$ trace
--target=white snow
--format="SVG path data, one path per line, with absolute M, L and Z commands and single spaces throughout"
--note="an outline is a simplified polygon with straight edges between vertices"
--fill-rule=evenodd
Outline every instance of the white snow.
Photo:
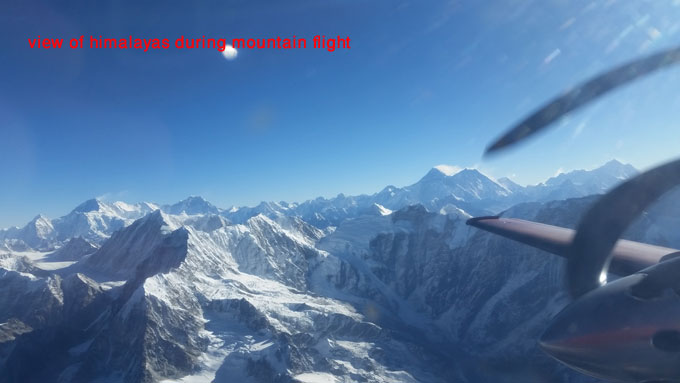
M 448 176 L 452 176 L 464 169 L 462 168 L 454 165 L 450 165 L 443 164 L 433 167 L 443 173 L 444 175 Z
M 73 264 L 77 262 L 73 261 L 62 261 L 60 262 L 38 262 L 37 261 L 36 266 L 41 269 L 51 271 L 62 269 L 72 265 Z
M 294 376 L 294 378 L 298 380 L 302 383 L 335 383 L 339 381 L 333 375 L 326 373 L 315 372 L 313 373 L 305 373 Z

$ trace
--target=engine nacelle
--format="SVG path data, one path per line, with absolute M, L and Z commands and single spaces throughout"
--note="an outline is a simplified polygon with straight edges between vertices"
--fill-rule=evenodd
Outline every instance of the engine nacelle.
M 572 368 L 591 376 L 616 382 L 680 382 L 680 288 L 680 258 L 674 258 L 592 290 L 579 298 L 557 315 L 540 340 L 540 346 L 548 354 Z

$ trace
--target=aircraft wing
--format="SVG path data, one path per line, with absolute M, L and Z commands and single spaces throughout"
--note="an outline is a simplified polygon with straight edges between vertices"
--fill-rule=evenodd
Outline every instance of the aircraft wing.
M 538 248 L 563 257 L 567 257 L 568 251 L 576 231 L 570 229 L 518 219 L 494 217 L 477 217 L 467 221 L 468 225 Z M 658 263 L 666 255 L 680 252 L 680 250 L 620 239 L 612 251 L 612 258 L 609 270 L 614 274 L 623 275 L 628 275 Z

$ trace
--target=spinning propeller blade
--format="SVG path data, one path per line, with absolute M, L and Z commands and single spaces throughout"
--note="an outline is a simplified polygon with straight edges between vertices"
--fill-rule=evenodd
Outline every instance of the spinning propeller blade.
M 581 84 L 559 96 L 513 127 L 488 147 L 485 154 L 491 154 L 517 143 L 542 130 L 566 114 L 579 108 L 599 97 L 619 87 L 658 70 L 680 62 L 680 47 L 675 47 L 640 59 L 629 62 L 609 71 L 599 75 Z

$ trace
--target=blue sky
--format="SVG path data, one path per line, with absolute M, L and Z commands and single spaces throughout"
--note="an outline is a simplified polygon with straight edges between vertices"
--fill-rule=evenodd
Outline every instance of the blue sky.
M 400 186 L 414 183 L 436 164 L 476 167 L 495 177 L 510 176 L 519 183 L 536 183 L 554 175 L 558 169 L 592 168 L 614 157 L 644 168 L 677 155 L 680 133 L 677 111 L 680 107 L 680 70 L 671 69 L 634 84 L 569 117 L 556 128 L 514 151 L 489 159 L 481 159 L 485 146 L 506 128 L 558 92 L 610 66 L 680 42 L 680 1 L 566 1 L 562 0 L 436 1 L 240 1 L 206 3 L 170 2 L 155 6 L 148 2 L 19 2 L 5 5 L 0 17 L 0 68 L 3 74 L 0 85 L 0 227 L 23 224 L 39 212 L 58 217 L 89 197 L 167 203 L 200 194 L 221 207 L 255 204 L 262 200 L 299 201 L 315 197 L 376 192 L 389 184 Z M 199 37 L 307 37 L 309 43 L 316 34 L 351 36 L 351 50 L 240 50 L 236 60 L 226 61 L 216 49 L 154 51 L 80 49 L 45 50 L 28 48 L 28 38 L 94 36 L 158 38 Z

